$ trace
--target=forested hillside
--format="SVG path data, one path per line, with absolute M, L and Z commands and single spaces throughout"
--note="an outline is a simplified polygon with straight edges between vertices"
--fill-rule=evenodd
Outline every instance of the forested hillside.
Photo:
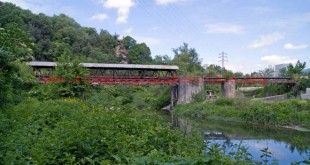
M 5 29 L 11 26 L 17 27 L 22 31 L 24 31 L 34 44 L 33 54 L 32 52 L 33 59 L 45 61 L 54 61 L 65 51 L 67 51 L 74 56 L 79 57 L 80 61 L 86 62 L 117 63 L 120 61 L 114 55 L 114 50 L 117 44 L 117 39 L 122 39 L 116 34 L 111 34 L 107 31 L 102 29 L 98 34 L 95 28 L 83 27 L 71 18 L 63 14 L 55 15 L 51 17 L 41 13 L 37 15 L 28 10 L 24 10 L 18 7 L 13 4 L 0 2 L 0 27 Z M 129 53 L 129 63 L 149 63 L 152 61 L 150 49 L 145 43 L 138 44 L 134 38 L 128 36 L 124 38 L 124 43 Z

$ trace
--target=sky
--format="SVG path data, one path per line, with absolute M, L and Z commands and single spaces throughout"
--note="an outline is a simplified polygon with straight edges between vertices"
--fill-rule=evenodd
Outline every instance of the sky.
M 195 48 L 203 64 L 212 64 L 221 65 L 219 54 L 225 51 L 227 58 L 224 65 L 227 69 L 249 73 L 263 69 L 269 66 L 285 63 L 296 63 L 297 60 L 307 63 L 307 67 L 310 67 L 310 0 L 0 0 L 1 1 L 11 2 L 22 8 L 31 10 L 34 13 L 42 13 L 51 16 L 63 13 L 74 19 L 83 26 L 96 28 L 98 32 L 102 29 L 108 31 L 112 34 L 117 34 L 121 37 L 129 35 L 136 39 L 138 43 L 144 42 L 150 47 L 153 58 L 156 55 L 168 55 L 173 57 L 172 49 L 181 46 L 184 42 L 189 44 L 189 48 Z

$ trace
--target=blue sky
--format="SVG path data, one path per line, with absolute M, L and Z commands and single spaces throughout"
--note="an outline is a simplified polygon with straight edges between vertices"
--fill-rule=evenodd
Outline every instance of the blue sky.
M 226 63 L 226 68 L 236 71 L 241 71 L 247 73 L 263 69 L 271 65 L 283 63 L 294 63 L 298 60 L 304 61 L 310 64 L 310 0 L 0 0 L 13 3 L 25 9 L 29 9 L 35 13 L 44 13 L 51 16 L 55 14 L 64 13 L 73 18 L 83 26 L 93 27 L 98 30 L 102 29 L 107 30 L 112 34 L 116 33 L 122 36 L 129 35 L 133 37 L 139 42 L 145 42 L 151 49 L 152 55 L 166 55 L 173 56 L 172 48 L 177 48 L 184 42 L 188 43 L 190 47 L 195 48 L 199 55 L 203 60 L 203 64 L 214 64 L 221 65 L 218 56 L 223 51 L 227 53 L 228 59 Z

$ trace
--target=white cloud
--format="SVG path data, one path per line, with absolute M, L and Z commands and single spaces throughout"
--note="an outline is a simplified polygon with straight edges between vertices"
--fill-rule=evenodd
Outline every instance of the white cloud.
M 257 40 L 253 41 L 253 43 L 248 47 L 253 48 L 258 48 L 273 44 L 274 43 L 275 43 L 284 38 L 284 34 L 275 32 L 276 33 L 274 33 L 267 35 L 262 36 Z
M 293 59 L 289 57 L 285 56 L 275 55 L 268 55 L 270 56 L 265 56 L 261 58 L 261 60 L 267 62 L 271 64 L 275 64 L 290 63 L 296 63 L 297 61 L 297 59 Z
M 134 28 L 130 27 L 126 29 L 123 31 L 125 34 L 129 34 L 128 35 L 132 33 L 133 29 Z
M 241 34 L 245 32 L 244 29 L 244 27 L 240 25 L 232 24 L 222 23 L 219 23 L 215 24 L 209 24 L 205 25 L 207 29 L 206 33 L 214 33 L 231 34 Z
M 130 8 L 134 6 L 134 0 L 101 0 L 100 3 L 103 3 L 104 7 L 111 9 L 116 9 L 118 13 L 117 20 L 116 18 L 116 23 L 120 24 L 121 23 L 127 23 L 128 15 L 129 17 Z
M 147 44 L 148 45 L 155 45 L 160 43 L 161 41 L 159 39 L 151 37 L 141 36 L 134 36 L 136 35 L 132 36 L 140 43 L 143 42 Z
M 106 14 L 102 13 L 98 14 L 96 14 L 91 17 L 90 20 L 95 21 L 103 21 L 107 19 L 108 17 Z
M 189 0 L 155 0 L 156 4 L 159 5 L 166 5 L 179 2 L 184 2 Z
M 284 48 L 287 49 L 296 49 L 294 50 L 299 49 L 305 49 L 309 47 L 309 45 L 305 44 L 298 45 L 294 45 L 290 43 L 288 43 L 284 45 Z

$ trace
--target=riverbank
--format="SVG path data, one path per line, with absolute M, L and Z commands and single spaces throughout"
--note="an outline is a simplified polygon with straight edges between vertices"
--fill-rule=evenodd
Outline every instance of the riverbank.
M 243 123 L 256 124 L 267 126 L 271 126 L 291 128 L 297 128 L 304 131 L 310 129 L 310 101 L 294 99 L 290 100 L 270 102 L 268 103 L 259 100 L 241 99 L 226 99 L 220 98 L 220 99 L 191 103 L 187 104 L 177 105 L 174 110 L 176 116 L 194 119 L 204 119 L 221 120 L 226 121 Z

